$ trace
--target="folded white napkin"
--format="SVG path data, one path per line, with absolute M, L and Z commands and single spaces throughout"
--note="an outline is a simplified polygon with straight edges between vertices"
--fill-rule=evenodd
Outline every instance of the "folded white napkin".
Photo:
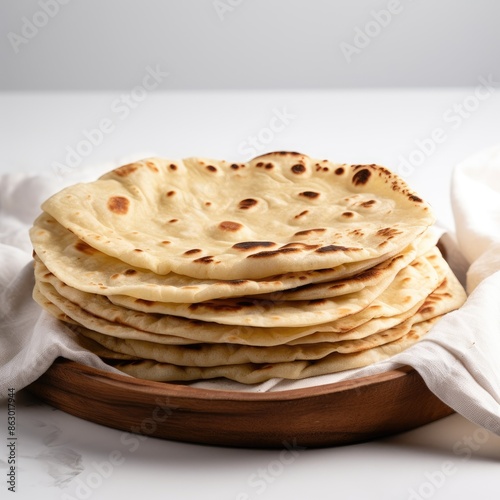
M 470 295 L 463 307 L 442 319 L 422 341 L 390 360 L 357 370 L 296 381 L 275 379 L 250 387 L 230 381 L 224 383 L 207 381 L 192 384 L 199 387 L 258 392 L 283 390 L 319 385 L 371 375 L 406 365 L 415 368 L 433 393 L 454 410 L 475 423 L 500 435 L 500 280 L 500 190 L 500 146 L 470 158 L 455 168 L 452 181 L 452 197 L 457 235 L 457 245 L 451 235 L 446 235 L 448 258 L 457 275 L 465 280 L 460 250 L 471 265 L 467 277 Z M 21 389 L 36 379 L 60 356 L 111 372 L 117 372 L 99 360 L 97 356 L 81 349 L 74 340 L 72 332 L 41 309 L 31 298 L 33 279 L 31 263 L 31 248 L 27 232 L 38 213 L 41 202 L 64 185 L 82 180 L 74 176 L 70 179 L 32 177 L 5 175 L 0 178 L 0 398 L 5 398 L 9 388 Z

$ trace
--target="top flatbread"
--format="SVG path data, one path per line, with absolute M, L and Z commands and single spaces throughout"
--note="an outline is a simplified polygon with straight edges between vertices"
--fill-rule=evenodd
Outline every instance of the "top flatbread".
M 343 165 L 312 159 L 302 154 L 283 152 L 264 155 L 244 164 L 193 158 L 177 161 L 150 159 L 121 167 L 90 183 L 73 185 L 56 194 L 42 205 L 43 209 L 90 246 L 130 264 L 162 274 L 173 272 L 201 279 L 255 279 L 282 273 L 335 267 L 345 263 L 358 262 L 401 251 L 435 221 L 430 207 L 407 187 L 404 181 L 384 168 L 376 165 Z
M 370 260 L 343 264 L 330 269 L 312 270 L 282 274 L 255 280 L 221 280 L 197 279 L 173 273 L 159 275 L 151 271 L 132 266 L 87 245 L 62 226 L 50 215 L 42 213 L 35 221 L 30 231 L 31 240 L 36 254 L 35 258 L 41 260 L 47 268 L 63 282 L 82 291 L 104 295 L 126 295 L 138 298 L 168 302 L 197 302 L 224 297 L 243 296 L 281 291 L 298 287 L 305 291 L 304 285 L 335 281 L 337 285 L 335 289 L 325 290 L 307 289 L 306 298 L 315 298 L 314 294 L 322 296 L 331 296 L 354 292 L 368 285 L 379 281 L 396 269 L 393 260 L 398 261 L 398 266 L 407 263 L 417 254 L 423 254 L 436 243 L 437 238 L 433 231 L 427 230 L 421 238 L 410 243 L 408 247 L 395 256 L 385 256 Z M 292 292 L 295 300 L 303 299 L 298 292 Z M 275 300 L 274 294 L 265 298 Z M 346 279 L 355 276 L 353 280 Z

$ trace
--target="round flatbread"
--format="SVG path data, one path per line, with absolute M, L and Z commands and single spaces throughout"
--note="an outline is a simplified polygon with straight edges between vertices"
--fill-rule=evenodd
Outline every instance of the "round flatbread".
M 36 287 L 52 305 L 51 313 L 58 318 L 60 314 L 65 314 L 75 322 L 95 331 L 122 339 L 141 340 L 165 344 L 217 343 L 230 343 L 242 345 L 267 346 L 300 343 L 334 342 L 340 340 L 359 339 L 395 326 L 419 312 L 419 307 L 429 316 L 419 316 L 420 320 L 443 314 L 460 306 L 465 301 L 465 292 L 449 269 L 445 270 L 445 276 L 440 286 L 421 302 L 406 304 L 408 309 L 398 315 L 384 316 L 384 304 L 381 297 L 374 306 L 349 317 L 336 321 L 310 327 L 267 328 L 232 326 L 140 312 L 132 311 L 113 304 L 105 297 L 85 293 L 67 286 L 49 272 L 43 272 L 37 263 L 36 270 L 37 281 Z
M 237 280 L 261 278 L 277 274 L 335 267 L 347 263 L 365 261 L 401 251 L 435 222 L 430 207 L 408 187 L 401 178 L 381 166 L 335 164 L 325 160 L 319 161 L 297 153 L 284 152 L 265 155 L 242 164 L 196 158 L 174 161 L 154 158 L 123 166 L 88 184 L 77 184 L 64 189 L 43 203 L 42 208 L 89 246 L 132 265 L 161 274 L 176 273 L 201 279 Z
M 137 340 L 123 340 L 79 327 L 77 331 L 87 338 L 91 339 L 103 347 L 112 351 L 138 359 L 145 359 L 182 366 L 195 366 L 204 367 L 251 363 L 277 363 L 301 360 L 313 360 L 320 359 L 335 352 L 348 353 L 363 351 L 396 340 L 409 332 L 413 323 L 411 318 L 393 328 L 374 334 L 362 339 L 310 344 L 283 345 L 271 347 L 244 346 L 231 344 L 212 344 L 174 345 L 156 344 L 152 342 Z
M 375 307 L 371 304 L 384 293 L 384 302 L 385 315 L 395 315 L 408 308 L 406 304 L 414 304 L 428 296 L 441 282 L 447 265 L 438 250 L 435 248 L 423 256 L 416 259 L 398 272 L 394 279 L 390 276 L 374 286 L 366 287 L 358 292 L 342 295 L 337 297 L 311 300 L 281 301 L 260 300 L 252 297 L 225 299 L 189 304 L 166 303 L 132 298 L 125 296 L 109 296 L 110 301 L 127 309 L 160 314 L 165 314 L 204 321 L 230 325 L 252 326 L 269 328 L 273 327 L 308 326 L 334 321 L 350 316 L 368 307 Z
M 376 283 L 389 273 L 393 273 L 397 266 L 412 261 L 416 254 L 426 253 L 437 241 L 434 231 L 427 231 L 395 256 L 389 255 L 358 262 L 342 264 L 334 268 L 282 274 L 256 280 L 200 280 L 171 272 L 166 275 L 160 275 L 148 270 L 132 266 L 91 247 L 62 226 L 50 215 L 42 213 L 35 221 L 30 231 L 30 235 L 36 258 L 42 261 L 47 268 L 63 282 L 82 291 L 104 295 L 125 295 L 138 298 L 168 302 L 194 303 L 224 297 L 242 296 L 277 292 L 322 282 L 337 281 L 337 287 L 328 290 L 329 296 L 354 292 L 366 286 Z M 308 289 L 306 300 L 322 293 L 323 289 Z M 388 259 L 397 258 L 399 262 L 388 265 Z M 289 299 L 301 299 L 297 291 Z M 351 276 L 356 276 L 356 280 L 347 280 Z M 285 293 L 281 300 L 289 300 Z M 366 269 L 369 273 L 359 276 Z M 264 297 L 274 300 L 274 296 Z
M 253 363 L 213 366 L 208 367 L 188 366 L 182 366 L 150 360 L 117 361 L 109 360 L 110 364 L 125 373 L 143 379 L 159 381 L 188 381 L 212 379 L 222 377 L 242 383 L 249 384 L 261 383 L 272 378 L 291 379 L 295 380 L 363 367 L 389 358 L 403 351 L 423 338 L 438 321 L 441 317 L 437 317 L 430 320 L 413 325 L 407 334 L 389 343 L 359 352 L 344 354 L 336 352 L 317 360 L 303 360 L 279 363 Z

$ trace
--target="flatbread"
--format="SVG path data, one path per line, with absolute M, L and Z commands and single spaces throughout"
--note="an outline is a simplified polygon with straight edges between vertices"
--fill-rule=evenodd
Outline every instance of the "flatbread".
M 30 235 L 36 258 L 42 261 L 49 270 L 63 282 L 82 291 L 104 295 L 126 295 L 147 300 L 170 302 L 192 303 L 220 298 L 277 292 L 316 283 L 345 280 L 352 276 L 356 276 L 356 281 L 350 280 L 339 283 L 337 288 L 329 290 L 330 296 L 354 292 L 383 278 L 395 266 L 387 267 L 387 260 L 395 257 L 389 254 L 373 259 L 357 262 L 342 264 L 334 268 L 287 273 L 254 280 L 201 280 L 177 274 L 172 272 L 165 275 L 160 275 L 148 270 L 132 266 L 91 247 L 62 226 L 50 215 L 42 213 L 35 221 L 30 231 Z M 415 256 L 415 252 L 423 254 L 437 242 L 435 232 L 428 230 L 397 255 L 400 265 Z M 358 276 L 361 272 L 370 269 L 369 275 Z M 308 297 L 313 298 L 314 290 L 309 290 Z M 300 297 L 295 293 L 291 299 Z M 288 300 L 286 293 L 282 300 Z M 271 296 L 266 298 L 275 299 Z
M 55 304 L 41 292 L 40 288 L 38 283 L 35 283 L 32 293 L 32 298 L 44 309 L 57 319 L 58 319 L 70 325 L 79 325 L 79 323 L 66 314 Z
M 461 307 L 466 300 L 467 296 L 462 286 L 451 270 L 449 270 L 441 284 L 424 300 L 420 302 L 409 310 L 395 316 L 386 316 L 376 317 L 355 326 L 349 330 L 334 333 L 327 331 L 319 331 L 301 338 L 295 339 L 288 342 L 289 345 L 312 343 L 331 342 L 347 339 L 354 340 L 364 338 L 375 333 L 392 328 L 411 318 L 414 323 L 422 322 L 437 316 L 441 316 L 445 314 Z M 335 323 L 338 328 L 342 328 L 341 320 Z
M 88 335 L 79 334 L 74 338 L 80 346 L 92 352 L 101 358 L 112 359 L 121 359 L 125 360 L 140 359 L 131 355 L 110 350 L 94 340 Z M 75 332 L 78 332 L 83 327 L 66 315 L 56 306 L 43 296 L 35 284 L 33 291 L 33 299 L 46 310 L 58 319 L 62 321 Z
M 340 340 L 359 339 L 397 325 L 417 313 L 420 307 L 429 316 L 419 316 L 420 321 L 441 314 L 459 307 L 465 300 L 465 292 L 448 267 L 444 280 L 436 290 L 423 300 L 415 304 L 407 304 L 409 309 L 396 316 L 383 316 L 383 302 L 373 305 L 381 307 L 368 308 L 350 317 L 336 321 L 310 327 L 269 328 L 237 327 L 213 323 L 208 323 L 180 318 L 132 311 L 112 304 L 107 298 L 78 291 L 62 283 L 50 273 L 42 273 L 37 264 L 37 282 L 36 287 L 53 306 L 49 311 L 56 317 L 60 314 L 65 314 L 74 321 L 90 329 L 121 339 L 143 340 L 157 343 L 178 345 L 196 343 L 231 343 L 244 345 L 265 346 L 300 343 L 332 342 Z M 58 308 L 54 314 L 54 307 Z
M 381 317 L 366 321 L 357 327 L 346 331 L 336 329 L 336 322 L 311 327 L 270 329 L 246 327 L 238 327 L 187 320 L 170 316 L 161 317 L 138 312 L 129 318 L 129 324 L 117 318 L 116 322 L 109 321 L 84 309 L 61 295 L 49 282 L 40 281 L 35 284 L 33 295 L 34 300 L 56 318 L 72 325 L 82 326 L 87 329 L 123 340 L 138 340 L 167 345 L 191 345 L 197 343 L 232 343 L 236 345 L 271 346 L 299 343 L 317 343 L 321 341 L 329 342 L 361 338 L 399 324 L 415 314 L 424 301 L 403 314 L 392 317 Z M 113 310 L 116 314 L 118 307 L 111 304 L 100 311 L 95 302 L 91 302 L 91 310 L 96 306 L 97 312 L 106 315 Z M 144 330 L 131 326 L 138 323 Z M 105 301 L 105 298 L 99 297 L 99 302 Z M 186 335 L 182 338 L 179 334 Z
M 427 254 L 435 261 L 432 265 L 427 257 L 421 257 L 399 273 L 396 278 L 383 293 L 378 294 L 368 289 L 356 294 L 350 294 L 334 299 L 326 299 L 318 304 L 314 301 L 293 301 L 280 303 L 264 302 L 253 305 L 256 301 L 243 300 L 229 305 L 227 300 L 212 307 L 214 314 L 208 314 L 205 323 L 216 323 L 228 325 L 248 326 L 268 328 L 270 321 L 277 327 L 297 327 L 321 324 L 318 318 L 324 317 L 323 324 L 345 318 L 347 322 L 356 313 L 363 311 L 372 317 L 384 315 L 396 315 L 410 308 L 431 293 L 444 278 L 447 265 L 436 249 L 435 254 Z M 133 298 L 135 310 L 129 304 L 130 298 L 119 296 L 108 297 L 108 301 L 120 307 L 113 316 L 105 312 L 108 304 L 98 296 L 86 294 L 64 284 L 44 268 L 43 264 L 36 262 L 35 272 L 39 281 L 47 281 L 53 284 L 60 294 L 81 305 L 83 309 L 92 309 L 92 313 L 115 321 L 125 322 L 122 317 L 134 317 L 134 311 L 152 314 L 156 321 L 159 315 L 178 316 L 169 314 L 171 304 L 153 303 Z M 239 308 L 240 315 L 236 314 L 233 308 Z M 394 295 L 398 295 L 398 301 L 393 300 Z M 200 316 L 196 317 L 186 318 L 200 320 Z M 179 304 L 176 313 L 183 306 Z M 189 310 L 189 305 L 185 305 L 184 309 Z M 363 293 L 364 299 L 358 298 Z M 200 303 L 205 307 L 207 303 Z
M 93 315 L 82 309 L 77 305 L 59 295 L 52 285 L 48 283 L 36 282 L 34 287 L 33 298 L 37 303 L 57 318 L 72 325 L 80 325 L 92 330 L 114 336 L 128 338 L 143 338 L 147 340 L 150 334 L 118 323 L 113 323 Z M 173 345 L 180 344 L 196 343 L 196 340 L 188 340 L 173 335 L 169 335 L 164 338 L 168 339 L 168 343 Z M 69 321 L 63 319 L 63 315 L 69 317 Z M 48 302 L 52 303 L 47 307 Z
M 161 274 L 176 273 L 200 279 L 234 280 L 239 279 L 257 279 L 277 274 L 335 267 L 346 263 L 359 262 L 402 251 L 435 221 L 428 204 L 411 191 L 402 179 L 381 166 L 335 164 L 325 160 L 319 161 L 297 153 L 284 152 L 264 155 L 244 164 L 193 158 L 177 161 L 154 158 L 123 166 L 90 183 L 72 185 L 43 202 L 42 209 L 92 247 L 132 265 Z
M 125 340 L 101 334 L 82 328 L 77 329 L 84 337 L 89 338 L 111 351 L 123 354 L 139 359 L 146 359 L 183 366 L 196 366 L 203 367 L 250 363 L 274 363 L 289 362 L 299 360 L 313 360 L 320 359 L 334 352 L 347 353 L 363 351 L 396 340 L 409 332 L 413 324 L 410 318 L 394 328 L 377 333 L 362 339 L 310 344 L 283 345 L 271 347 L 244 346 L 232 344 L 216 344 L 168 345 L 138 340 Z
M 254 298 L 259 300 L 276 301 L 299 300 L 304 301 L 338 297 L 345 295 L 359 292 L 366 288 L 372 288 L 377 287 L 381 290 L 387 288 L 388 284 L 394 280 L 395 276 L 418 256 L 426 255 L 435 245 L 435 239 L 427 230 L 423 238 L 410 245 L 400 253 L 392 257 L 388 257 L 382 262 L 372 267 L 357 273 L 355 275 L 329 281 L 315 282 L 286 290 L 256 295 Z
M 383 307 L 385 315 L 395 315 L 408 308 L 406 304 L 414 304 L 431 293 L 442 281 L 447 264 L 440 254 L 439 249 L 435 248 L 422 257 L 418 258 L 398 272 L 394 279 L 390 275 L 376 285 L 366 287 L 359 292 L 342 295 L 337 297 L 304 301 L 259 300 L 254 297 L 223 299 L 193 304 L 166 303 L 155 301 L 147 301 L 119 295 L 109 297 L 110 302 L 131 310 L 178 316 L 209 322 L 231 325 L 266 327 L 310 326 L 333 321 L 350 316 L 368 307 L 375 307 L 371 304 L 384 293 Z
M 188 381 L 212 379 L 222 377 L 246 384 L 252 384 L 261 383 L 274 377 L 295 380 L 321 375 L 333 373 L 366 366 L 389 358 L 403 351 L 422 339 L 441 318 L 437 317 L 430 320 L 413 325 L 408 333 L 395 341 L 376 347 L 359 352 L 346 354 L 334 353 L 317 360 L 308 360 L 278 363 L 265 363 L 257 364 L 253 363 L 213 366 L 209 367 L 182 366 L 150 360 L 128 361 L 109 361 L 112 366 L 125 373 L 143 379 L 158 381 Z

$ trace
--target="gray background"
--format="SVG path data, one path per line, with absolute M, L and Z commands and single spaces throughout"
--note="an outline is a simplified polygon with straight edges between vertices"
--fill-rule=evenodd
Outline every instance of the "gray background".
M 494 74 L 500 60 L 500 2 L 493 0 L 399 0 L 399 11 L 349 63 L 342 53 L 341 43 L 353 44 L 357 32 L 373 21 L 373 13 L 387 8 L 391 0 L 376 1 L 356 0 L 69 0 L 42 26 L 15 51 L 8 34 L 21 35 L 26 22 L 45 22 L 41 5 L 59 0 L 1 0 L 0 30 L 0 90 L 99 90 L 130 89 L 142 78 L 146 67 L 156 65 L 169 72 L 168 89 L 210 89 L 297 88 L 456 86 L 476 85 L 478 75 Z M 215 5 L 225 5 L 229 8 L 219 16 Z

